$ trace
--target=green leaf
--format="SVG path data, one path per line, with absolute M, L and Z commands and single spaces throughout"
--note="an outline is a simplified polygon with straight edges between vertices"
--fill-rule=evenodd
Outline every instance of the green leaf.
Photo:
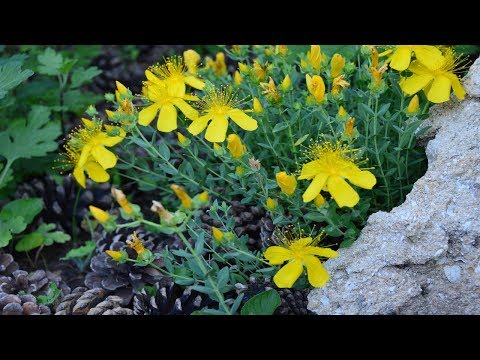
M 11 162 L 20 158 L 27 158 L 44 156 L 49 152 L 54 151 L 58 146 L 56 139 L 61 133 L 60 123 L 49 121 L 50 111 L 47 107 L 41 106 L 34 106 L 30 112 L 27 119 L 21 119 L 9 122 L 6 130 L 0 133 L 0 156 L 4 157 Z
M 95 251 L 96 245 L 94 241 L 90 240 L 84 244 L 84 245 L 77 248 L 72 249 L 65 255 L 66 256 L 61 258 L 61 260 L 68 260 L 80 258 L 84 258 L 88 256 L 94 251 Z
M 51 75 L 56 75 L 60 74 L 60 69 L 63 64 L 63 58 L 61 54 L 57 54 L 52 48 L 48 48 L 42 53 L 37 56 L 38 61 L 40 64 L 38 67 L 38 71 L 40 74 Z
M 61 292 L 61 291 L 54 282 L 50 282 L 47 294 L 45 295 L 41 295 L 37 297 L 37 302 L 38 302 L 45 305 L 50 305 L 54 303 L 56 299 L 60 296 Z
M 217 285 L 219 289 L 221 289 L 228 284 L 229 278 L 229 268 L 226 266 L 225 266 L 218 272 L 217 277 Z
M 13 216 L 21 216 L 26 225 L 30 224 L 33 220 L 41 211 L 43 207 L 43 201 L 39 198 L 27 198 L 15 200 L 5 205 L 0 213 L 0 220 L 4 221 Z M 23 230 L 13 232 L 16 233 L 23 231 Z
M 171 153 L 170 155 L 170 150 L 166 144 L 165 142 L 160 142 L 158 146 L 159 152 L 163 158 L 167 161 L 170 159 Z
M 275 133 L 285 129 L 290 125 L 286 122 L 280 122 L 282 123 L 277 123 L 273 129 L 272 132 Z
M 297 146 L 303 143 L 310 135 L 311 134 L 307 134 L 303 136 L 295 142 L 294 146 Z
M 10 61 L 0 67 L 0 99 L 4 98 L 8 91 L 12 89 L 33 75 L 33 71 L 29 69 L 21 70 L 22 62 Z
M 72 72 L 71 83 L 71 88 L 76 88 L 81 86 L 84 84 L 89 82 L 95 77 L 102 73 L 102 71 L 95 66 L 93 66 L 86 69 L 82 67 L 76 69 Z
M 261 293 L 254 296 L 246 302 L 241 311 L 241 315 L 272 315 L 281 303 L 280 297 L 277 291 L 273 289 Z
M 56 228 L 56 224 L 42 224 L 38 227 L 37 232 L 41 233 L 44 237 L 44 245 L 49 246 L 55 243 L 64 243 L 70 240 L 70 235 L 64 233 L 60 231 L 51 231 Z
M 234 314 L 236 313 L 238 309 L 241 304 L 241 302 L 245 294 L 243 293 L 240 293 L 231 307 L 231 313 Z
M 197 310 L 191 313 L 191 315 L 226 315 L 226 313 L 222 311 L 214 309 L 212 309 L 206 308 L 208 309 L 198 310 Z
M 22 237 L 15 247 L 15 250 L 19 252 L 23 251 L 26 252 L 31 250 L 40 246 L 44 243 L 45 238 L 44 235 L 38 232 L 34 232 L 29 234 Z
M 12 235 L 9 226 L 4 222 L 0 221 L 0 248 L 7 246 L 12 238 Z

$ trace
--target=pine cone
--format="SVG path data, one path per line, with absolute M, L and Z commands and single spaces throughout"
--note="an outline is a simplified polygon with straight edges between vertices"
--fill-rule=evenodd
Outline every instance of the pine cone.
M 126 239 L 131 239 L 132 230 L 120 230 L 109 234 L 106 232 L 104 237 L 98 241 L 97 255 L 93 257 L 90 263 L 91 272 L 87 273 L 85 280 L 85 285 L 90 288 L 102 288 L 109 291 L 114 291 L 115 295 L 120 296 L 123 300 L 124 305 L 128 304 L 131 300 L 134 294 L 146 285 L 152 285 L 159 281 L 163 277 L 162 273 L 151 266 L 142 267 L 136 266 L 130 262 L 119 264 L 110 257 L 104 251 L 109 249 L 118 251 L 122 249 L 126 250 L 131 258 L 135 258 L 136 254 L 126 243 Z M 167 245 L 171 248 L 180 247 L 179 240 L 172 236 L 168 236 L 163 234 L 153 234 L 142 230 L 138 230 L 137 235 L 147 249 L 153 252 L 160 252 Z M 155 260 L 154 264 L 160 267 L 164 266 L 163 258 Z
M 33 295 L 27 294 L 20 295 L 8 294 L 0 291 L 0 315 L 50 315 L 51 313 L 50 309 L 45 305 L 41 304 L 37 304 L 36 298 Z
M 121 297 L 108 295 L 108 292 L 100 288 L 88 289 L 84 287 L 78 287 L 73 290 L 71 294 L 66 296 L 56 309 L 55 315 L 133 315 L 133 310 L 125 308 L 121 307 L 122 299 Z
M 234 231 L 239 236 L 246 234 L 250 237 L 247 244 L 251 250 L 261 250 L 263 247 L 261 241 L 261 227 L 262 223 L 261 220 L 265 215 L 265 211 L 262 207 L 244 205 L 237 201 L 232 201 L 228 215 L 234 217 L 235 221 L 235 226 Z M 210 231 L 211 226 L 221 227 L 221 223 L 212 219 L 208 213 L 208 209 L 202 209 L 200 213 L 200 218 L 203 223 L 206 230 Z
M 272 221 L 269 215 L 267 215 L 261 219 L 260 236 L 263 249 L 264 248 L 266 248 L 272 245 L 272 243 L 271 238 L 274 236 L 275 226 Z
M 15 194 L 15 198 L 20 198 L 39 197 L 43 199 L 45 205 L 43 210 L 34 222 L 34 226 L 38 226 L 38 222 L 53 223 L 57 225 L 57 230 L 72 234 L 72 219 L 78 188 L 72 176 L 64 176 L 63 181 L 61 185 L 57 185 L 54 180 L 49 176 L 41 178 L 35 178 L 28 182 L 18 186 Z M 88 213 L 88 206 L 93 205 L 103 209 L 110 208 L 112 203 L 109 183 L 97 184 L 88 179 L 87 184 L 87 189 L 81 191 L 77 206 L 75 217 L 78 225 Z
M 270 278 L 267 278 L 262 281 L 260 281 L 254 277 L 250 277 L 248 285 L 244 285 L 239 283 L 235 285 L 236 290 L 237 294 L 244 293 L 244 296 L 242 300 L 242 304 L 244 303 L 254 296 L 260 293 L 273 288 Z
M 193 312 L 208 306 L 214 302 L 206 295 L 195 291 L 188 287 L 184 289 L 185 288 L 171 282 L 167 285 L 162 286 L 158 283 L 155 284 L 156 292 L 155 296 L 150 297 L 144 289 L 139 293 L 134 296 L 134 315 L 189 315 Z
M 15 271 L 19 269 L 18 265 L 14 260 L 13 256 L 0 250 L 0 277 L 3 276 L 9 276 Z
M 313 315 L 314 313 L 307 309 L 308 301 L 307 297 L 310 290 L 308 289 L 277 289 L 278 292 L 281 298 L 281 304 L 276 310 L 274 314 L 277 315 Z

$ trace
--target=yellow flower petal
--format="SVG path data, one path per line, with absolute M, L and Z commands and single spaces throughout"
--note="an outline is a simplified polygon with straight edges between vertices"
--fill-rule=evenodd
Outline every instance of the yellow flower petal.
M 104 135 L 101 142 L 104 146 L 112 147 L 121 142 L 124 138 L 120 136 L 109 136 L 106 134 L 104 134 Z
M 444 75 L 450 79 L 451 83 L 454 93 L 458 99 L 463 100 L 465 96 L 466 92 L 463 87 L 458 78 L 455 74 L 451 73 L 445 73 Z
M 148 70 L 146 70 L 145 73 L 146 78 L 150 81 L 156 84 L 162 84 L 162 80 L 161 80 L 150 71 Z
M 402 71 L 407 69 L 410 64 L 411 58 L 411 47 L 399 46 L 395 51 L 391 58 L 390 67 L 398 71 Z
M 315 176 L 315 177 L 306 190 L 303 195 L 303 201 L 305 202 L 309 202 L 313 200 L 320 192 L 326 183 L 329 176 L 325 173 L 321 173 Z
M 328 273 L 321 263 L 319 259 L 314 256 L 306 256 L 303 260 L 307 269 L 307 273 L 309 282 L 312 286 L 316 287 L 320 287 L 324 286 L 327 282 L 329 278 Z
M 414 46 L 413 49 L 416 57 L 419 62 L 424 65 L 428 68 L 432 70 L 438 69 L 444 62 L 444 58 L 441 51 L 437 47 L 433 46 Z
M 89 208 L 89 210 L 96 220 L 103 224 L 103 223 L 107 222 L 110 217 L 109 213 L 99 208 L 92 205 L 90 205 Z
M 228 127 L 228 122 L 227 118 L 223 115 L 213 115 L 213 119 L 208 127 L 205 135 L 205 139 L 211 142 L 222 142 L 225 140 Z
M 322 256 L 320 257 L 334 258 L 338 256 L 338 252 L 335 251 L 329 248 L 323 248 L 316 246 L 309 246 L 305 249 L 308 254 L 313 255 Z
M 159 116 L 157 124 L 157 129 L 162 132 L 170 132 L 177 129 L 177 110 L 172 104 L 168 103 L 161 107 Z
M 292 244 L 293 247 L 302 248 L 304 248 L 308 246 L 313 240 L 313 238 L 311 237 L 305 237 L 299 239 Z
M 83 167 L 75 167 L 75 168 L 73 171 L 73 175 L 78 183 L 84 188 L 86 187 L 86 178 L 84 172 Z
M 291 288 L 299 277 L 302 275 L 303 269 L 302 261 L 296 259 L 281 268 L 274 277 L 273 279 L 278 288 Z
M 376 179 L 374 175 L 370 172 L 368 171 L 363 171 L 356 169 L 355 170 L 347 172 L 344 177 L 348 179 L 350 183 L 365 189 L 372 189 L 373 187 L 376 183 Z
M 205 82 L 195 77 L 191 76 L 185 76 L 184 79 L 185 83 L 196 89 L 201 90 L 204 88 L 205 84 Z
M 277 246 L 271 246 L 265 251 L 264 255 L 265 259 L 272 265 L 279 265 L 286 261 L 287 261 L 293 258 L 291 251 L 283 247 Z
M 211 113 L 206 115 L 198 118 L 191 123 L 187 130 L 193 135 L 197 135 L 203 131 L 206 128 L 209 121 L 212 117 Z
M 105 169 L 113 168 L 116 164 L 117 163 L 117 159 L 116 155 L 109 150 L 107 150 L 104 146 L 100 145 L 99 145 L 92 147 L 92 151 L 91 153 L 94 159 Z
M 412 95 L 416 93 L 428 85 L 433 79 L 433 75 L 429 74 L 414 74 L 400 83 L 400 86 L 403 91 L 408 95 Z
M 248 131 L 252 131 L 258 128 L 258 124 L 256 120 L 245 114 L 242 110 L 238 109 L 232 109 L 227 112 L 227 116 L 231 117 L 234 122 L 243 129 Z
M 110 178 L 109 174 L 106 172 L 104 168 L 97 163 L 92 161 L 86 163 L 85 168 L 89 177 L 94 181 L 100 183 L 108 181 Z
M 449 78 L 441 75 L 440 76 L 436 76 L 427 95 L 428 100 L 434 103 L 440 103 L 448 101 L 450 98 L 451 82 Z
M 143 109 L 139 112 L 139 117 L 138 124 L 144 126 L 148 126 L 153 120 L 155 118 L 158 111 L 161 105 L 157 103 L 155 103 Z
M 122 94 L 122 95 L 127 93 L 127 89 L 123 84 L 118 81 L 116 81 L 116 86 L 120 94 Z
M 299 180 L 307 179 L 307 180 L 311 179 L 320 173 L 321 171 L 320 165 L 322 164 L 320 160 L 315 160 L 303 165 L 300 176 L 299 175 Z
M 177 98 L 172 101 L 188 119 L 192 120 L 196 120 L 198 117 L 198 111 L 196 110 L 191 106 L 183 100 Z
M 91 153 L 92 147 L 93 146 L 89 143 L 85 145 L 82 150 L 79 158 L 75 166 L 82 169 L 87 161 Z
M 175 79 L 169 78 L 167 81 L 168 86 L 167 87 L 167 92 L 169 96 L 176 97 L 182 97 L 184 96 L 186 91 L 186 87 L 185 82 L 179 79 Z
M 359 200 L 359 196 L 357 193 L 345 180 L 338 176 L 330 176 L 327 182 L 328 190 L 340 208 L 341 207 L 345 206 L 350 207 L 356 206 Z

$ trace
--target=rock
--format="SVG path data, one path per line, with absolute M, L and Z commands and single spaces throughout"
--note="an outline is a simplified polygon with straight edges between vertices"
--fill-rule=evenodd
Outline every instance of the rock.
M 465 90 L 470 96 L 475 97 L 480 97 L 480 58 L 478 58 L 471 67 L 468 73 L 463 80 Z
M 371 215 L 358 240 L 350 248 L 340 249 L 338 258 L 328 260 L 325 264 L 331 278 L 325 287 L 313 290 L 309 295 L 309 309 L 319 314 L 480 314 L 480 98 L 480 59 L 476 60 L 465 81 L 469 95 L 462 101 L 453 101 L 433 107 L 426 125 L 432 125 L 429 136 L 434 138 L 428 142 L 426 150 L 429 166 L 426 174 L 415 183 L 405 202 L 388 213 L 380 212 Z

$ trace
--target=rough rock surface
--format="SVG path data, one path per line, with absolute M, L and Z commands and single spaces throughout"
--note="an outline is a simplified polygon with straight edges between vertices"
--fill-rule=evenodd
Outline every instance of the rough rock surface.
M 405 202 L 388 213 L 380 212 L 371 215 L 358 240 L 349 248 L 339 251 L 339 257 L 326 262 L 325 266 L 331 275 L 331 279 L 324 288 L 313 290 L 309 295 L 309 309 L 319 314 L 480 314 L 480 59 L 476 60 L 464 82 L 468 95 L 464 101 L 453 101 L 433 107 L 427 122 L 432 128 L 428 137 L 434 137 L 428 143 L 426 150 L 429 165 L 426 174 L 416 182 Z

